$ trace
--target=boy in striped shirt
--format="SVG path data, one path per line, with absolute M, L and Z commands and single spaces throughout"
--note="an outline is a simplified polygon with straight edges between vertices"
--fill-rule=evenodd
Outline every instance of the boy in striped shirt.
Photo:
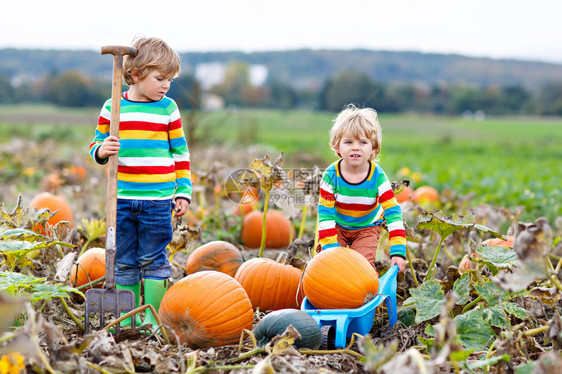
M 166 96 L 173 78 L 180 74 L 180 57 L 162 40 L 155 38 L 140 38 L 132 44 L 137 50 L 136 57 L 124 56 L 124 79 L 129 88 L 121 97 L 119 138 L 108 135 L 111 115 L 111 99 L 106 101 L 101 111 L 93 141 L 90 146 L 90 155 L 99 164 L 107 164 L 109 156 L 118 154 L 117 211 L 115 281 L 117 289 L 130 289 L 135 293 L 137 307 L 140 299 L 141 280 L 144 280 L 144 303 L 153 305 L 157 312 L 171 274 L 171 267 L 166 254 L 166 247 L 172 239 L 172 210 L 176 210 L 176 217 L 186 213 L 191 197 L 190 158 L 179 111 L 175 101 Z M 158 326 L 153 314 L 147 309 L 144 322 Z M 122 325 L 130 324 L 129 318 Z
M 318 234 L 320 250 L 342 246 L 347 246 L 359 252 L 374 266 L 380 234 L 380 225 L 385 220 L 389 231 L 391 265 L 398 264 L 401 273 L 405 268 L 405 246 L 406 242 L 401 209 L 395 198 L 390 182 L 381 167 L 374 161 L 380 152 L 382 139 L 381 128 L 378 122 L 376 111 L 370 108 L 359 109 L 350 103 L 337 117 L 330 133 L 330 145 L 340 159 L 328 166 L 322 177 L 318 210 Z

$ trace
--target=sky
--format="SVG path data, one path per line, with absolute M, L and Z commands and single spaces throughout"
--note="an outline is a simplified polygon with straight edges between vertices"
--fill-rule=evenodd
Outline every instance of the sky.
M 427 0 L 421 1 L 388 0 L 384 1 L 366 0 L 239 0 L 235 1 L 217 0 L 139 0 L 133 1 L 111 0 L 82 1 L 58 0 L 20 0 L 16 1 L 4 1 L 1 7 L 2 17 L 0 24 L 0 48 L 80 49 L 99 50 L 102 45 L 131 45 L 134 38 L 142 36 L 155 36 L 163 39 L 179 52 L 202 51 L 270 51 L 307 48 L 312 49 L 349 49 L 360 48 L 376 50 L 415 51 L 430 53 L 451 53 L 480 57 L 520 59 L 562 63 L 562 27 L 558 26 L 562 7 L 562 0 L 487 0 Z

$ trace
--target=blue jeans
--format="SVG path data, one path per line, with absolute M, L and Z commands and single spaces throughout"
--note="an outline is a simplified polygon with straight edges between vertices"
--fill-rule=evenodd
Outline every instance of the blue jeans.
M 117 206 L 116 249 L 115 272 L 115 282 L 120 285 L 133 285 L 139 283 L 141 279 L 146 277 L 150 278 L 165 279 L 172 277 L 171 266 L 166 255 L 166 247 L 172 239 L 173 231 L 171 221 L 174 204 L 171 199 L 167 200 L 140 200 L 118 199 Z

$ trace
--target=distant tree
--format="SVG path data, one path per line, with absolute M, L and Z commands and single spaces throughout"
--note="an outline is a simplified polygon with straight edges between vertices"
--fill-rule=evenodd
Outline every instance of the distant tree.
M 551 83 L 546 85 L 541 88 L 538 96 L 539 108 L 539 113 L 549 115 L 562 115 L 562 83 Z
M 7 103 L 13 103 L 15 98 L 14 97 L 13 93 L 14 89 L 11 85 L 10 81 L 7 77 L 3 76 L 0 76 L 0 103 L 4 104 Z
M 96 88 L 92 81 L 76 71 L 68 71 L 47 79 L 42 86 L 44 90 L 43 94 L 46 99 L 54 104 L 62 106 L 77 107 L 96 106 L 103 102 L 108 94 L 102 95 Z
M 373 82 L 367 74 L 355 71 L 346 70 L 341 72 L 327 81 L 320 93 L 320 108 L 324 110 L 333 111 L 340 111 L 346 104 L 353 103 L 359 106 L 365 106 L 372 107 L 380 111 L 386 111 L 390 109 L 385 94 L 385 88 L 383 85 Z
M 289 85 L 279 81 L 275 80 L 269 83 L 270 92 L 270 96 L 268 106 L 275 108 L 284 109 L 289 109 L 297 107 L 298 99 L 297 94 L 293 88 Z
M 240 95 L 244 86 L 245 87 L 250 86 L 249 72 L 248 63 L 237 61 L 231 61 L 227 66 L 224 81 L 220 84 L 212 88 L 211 91 L 223 97 L 228 105 L 241 105 L 242 101 Z
M 201 87 L 199 82 L 195 78 L 195 77 L 189 74 L 183 74 L 174 79 L 167 94 L 167 95 L 175 100 L 180 110 L 197 109 L 201 108 Z

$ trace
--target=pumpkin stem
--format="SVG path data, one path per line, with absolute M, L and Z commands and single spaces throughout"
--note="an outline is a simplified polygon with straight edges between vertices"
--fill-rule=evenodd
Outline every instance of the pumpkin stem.
M 285 265 L 288 258 L 288 253 L 283 251 L 278 256 L 276 260 L 276 262 Z
M 304 205 L 302 209 L 302 216 L 299 231 L 297 238 L 301 240 L 303 236 L 306 219 L 306 217 L 308 209 L 308 205 Z
M 269 202 L 270 190 L 266 188 L 266 194 L 265 198 L 264 207 L 262 218 L 262 234 L 260 248 L 259 252 L 258 257 L 262 257 L 265 246 L 266 238 L 266 215 L 268 208 Z
M 411 254 L 407 245 L 406 246 L 406 254 L 409 265 L 416 288 L 419 286 L 419 285 L 415 271 L 413 264 L 413 262 L 411 258 Z

